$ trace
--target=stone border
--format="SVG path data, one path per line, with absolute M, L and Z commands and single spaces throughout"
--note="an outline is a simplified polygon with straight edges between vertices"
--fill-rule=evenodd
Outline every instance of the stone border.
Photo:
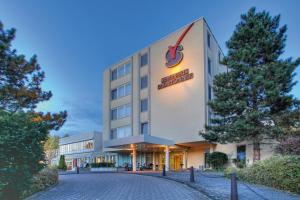
M 35 197 L 37 197 L 41 195 L 41 193 L 48 191 L 52 189 L 58 185 L 59 184 L 59 180 L 58 179 L 57 183 L 54 184 L 48 187 L 43 190 L 37 192 L 33 194 L 28 197 L 25 198 L 25 200 L 29 200 Z

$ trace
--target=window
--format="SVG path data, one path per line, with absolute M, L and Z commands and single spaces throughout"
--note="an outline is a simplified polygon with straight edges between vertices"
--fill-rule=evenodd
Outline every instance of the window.
M 208 99 L 211 100 L 212 98 L 212 89 L 210 85 L 208 85 Z
M 143 89 L 148 87 L 148 76 L 145 76 L 141 77 L 141 79 L 140 88 Z
M 125 104 L 127 105 L 123 105 L 118 107 L 111 110 L 111 120 L 114 120 L 130 116 L 131 114 L 131 104 Z
M 131 132 L 131 126 L 128 125 L 128 126 L 119 127 L 111 130 L 111 134 L 110 138 L 113 139 L 115 139 L 127 137 L 132 135 Z
M 111 112 L 111 120 L 116 120 L 117 118 L 117 109 L 112 109 Z
M 208 47 L 211 47 L 211 43 L 210 45 L 211 41 L 211 36 L 209 32 L 207 32 L 207 43 Z
M 148 134 L 148 122 L 144 122 L 146 123 L 141 123 L 141 134 L 144 135 Z
M 117 88 L 112 90 L 111 93 L 111 99 L 114 100 L 120 98 L 124 96 L 130 95 L 131 93 L 131 83 L 127 83 L 127 84 L 122 85 Z
M 141 112 L 142 112 L 148 111 L 148 99 L 145 99 L 141 100 Z
M 116 69 L 112 71 L 111 74 L 111 80 L 116 80 L 118 78 L 117 75 L 117 69 Z
M 118 98 L 117 95 L 117 89 L 113 89 L 111 93 L 111 99 L 113 100 Z
M 236 163 L 235 163 L 237 167 L 241 167 L 239 168 L 245 167 L 246 163 L 246 145 L 240 145 L 242 146 L 237 146 L 237 154 Z
M 208 72 L 211 76 L 211 61 L 209 57 L 208 60 Z
M 218 55 L 218 60 L 220 64 L 221 62 L 221 54 L 219 50 Z
M 142 67 L 148 64 L 148 53 L 144 53 L 146 54 L 141 55 L 140 60 L 140 66 Z
M 117 69 L 112 70 L 111 75 L 111 79 L 112 81 L 124 76 L 130 73 L 131 73 L 131 62 L 127 62 L 127 63 L 121 65 L 116 68 Z

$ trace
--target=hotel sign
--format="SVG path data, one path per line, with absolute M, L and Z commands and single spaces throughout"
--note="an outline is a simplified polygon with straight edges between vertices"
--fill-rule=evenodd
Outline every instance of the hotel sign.
M 182 61 L 183 57 L 183 52 L 182 54 L 183 47 L 181 44 L 181 43 L 185 36 L 187 34 L 194 24 L 195 23 L 193 23 L 188 26 L 178 39 L 174 46 L 170 45 L 168 48 L 168 50 L 165 57 L 166 57 L 166 63 L 165 63 L 168 68 L 171 68 L 177 65 Z
M 181 82 L 192 79 L 194 76 L 194 74 L 189 72 L 189 69 L 185 69 L 185 70 L 179 72 L 168 76 L 161 79 L 161 83 L 158 86 L 158 88 L 159 90 Z

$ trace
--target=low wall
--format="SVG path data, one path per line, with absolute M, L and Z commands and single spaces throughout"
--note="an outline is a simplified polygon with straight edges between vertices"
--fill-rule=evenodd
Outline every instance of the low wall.
M 100 167 L 98 168 L 91 168 L 90 171 L 93 172 L 117 172 L 117 168 L 113 167 Z

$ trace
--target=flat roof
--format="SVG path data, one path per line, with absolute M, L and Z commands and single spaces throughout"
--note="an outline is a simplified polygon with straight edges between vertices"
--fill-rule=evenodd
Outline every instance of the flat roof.
M 61 145 L 73 143 L 83 141 L 94 139 L 94 138 L 96 134 L 100 136 L 102 133 L 100 132 L 95 131 L 91 132 L 85 132 L 72 135 L 67 137 L 61 138 L 59 140 L 59 145 Z

